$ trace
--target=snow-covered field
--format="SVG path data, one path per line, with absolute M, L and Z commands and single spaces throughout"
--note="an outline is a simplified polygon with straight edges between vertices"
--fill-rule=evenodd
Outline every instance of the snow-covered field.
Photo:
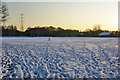
M 49 78 L 118 78 L 118 38 L 85 38 L 71 37 L 67 37 L 63 38 L 63 37 L 58 38 L 52 37 L 50 41 L 49 42 L 47 37 L 21 37 L 3 37 L 2 40 L 2 54 L 1 71 L 2 73 L 1 78 Z

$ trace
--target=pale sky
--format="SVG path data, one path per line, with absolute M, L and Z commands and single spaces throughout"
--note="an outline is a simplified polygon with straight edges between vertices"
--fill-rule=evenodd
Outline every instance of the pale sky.
M 100 24 L 102 29 L 113 30 L 118 30 L 118 3 L 116 2 L 7 2 L 7 4 L 9 11 L 9 18 L 7 22 L 7 24 L 10 24 L 17 25 L 19 30 L 20 26 L 20 14 L 23 13 L 24 15 L 24 29 L 25 29 L 30 26 L 32 27 L 37 26 L 50 26 L 61 27 L 65 29 L 71 29 L 84 30 L 88 28 L 92 29 L 93 26 L 97 24 Z

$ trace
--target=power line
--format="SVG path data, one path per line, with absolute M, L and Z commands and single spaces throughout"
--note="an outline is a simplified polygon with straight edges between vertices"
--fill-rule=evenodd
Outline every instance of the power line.
M 23 33 L 24 27 L 23 23 L 24 21 L 23 22 L 24 17 L 23 19 L 24 14 L 20 14 L 21 24 L 21 30 Z

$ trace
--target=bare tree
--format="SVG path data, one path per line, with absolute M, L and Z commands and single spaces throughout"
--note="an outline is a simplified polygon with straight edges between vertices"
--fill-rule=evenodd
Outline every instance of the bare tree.
M 5 22 L 7 21 L 9 15 L 8 10 L 8 9 L 5 3 L 0 2 L 0 17 L 1 27 L 2 25 L 5 29 L 6 24 L 5 26 Z
M 118 32 L 120 32 L 120 28 L 118 28 Z
M 92 30 L 88 28 L 88 29 L 85 30 L 85 32 L 89 32 L 92 31 Z
M 96 25 L 93 27 L 93 31 L 100 31 L 101 29 L 101 25 Z

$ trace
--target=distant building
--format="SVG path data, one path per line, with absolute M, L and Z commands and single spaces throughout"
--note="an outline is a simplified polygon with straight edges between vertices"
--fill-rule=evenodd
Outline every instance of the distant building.
M 80 33 L 81 36 L 85 34 L 84 33 Z
M 109 36 L 114 33 L 111 32 L 103 32 L 98 35 L 100 36 Z

